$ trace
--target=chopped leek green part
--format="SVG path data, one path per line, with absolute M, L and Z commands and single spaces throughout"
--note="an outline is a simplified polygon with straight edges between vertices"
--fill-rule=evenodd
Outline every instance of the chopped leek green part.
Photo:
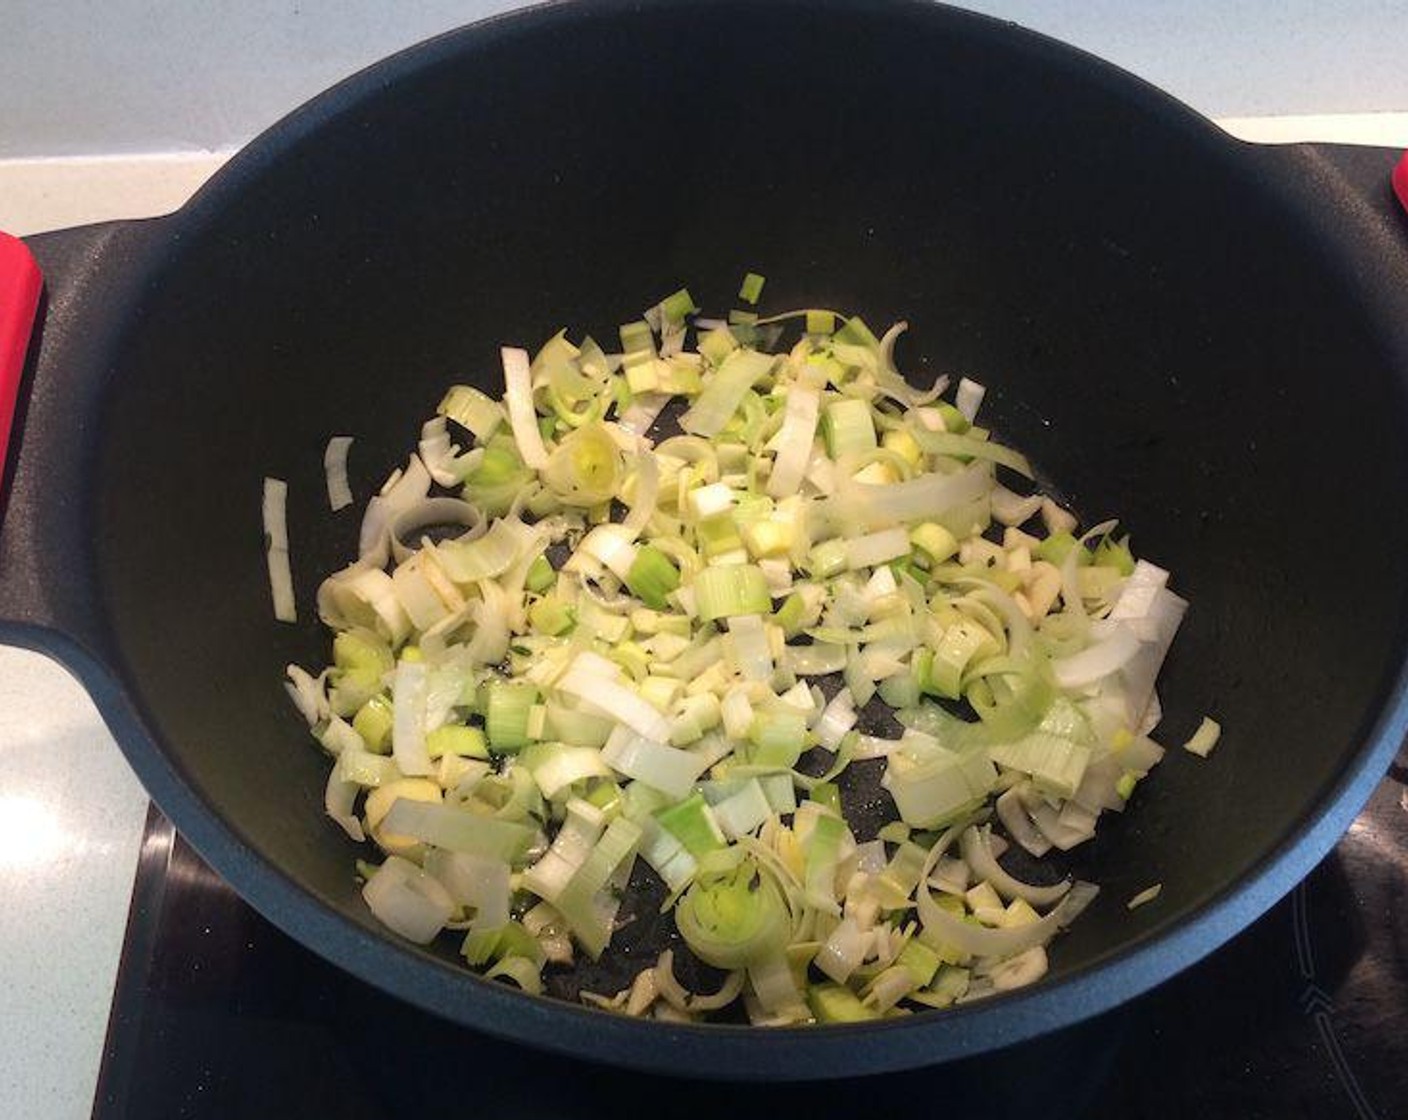
M 776 710 L 759 712 L 754 715 L 747 732 L 748 738 L 753 747 L 750 760 L 754 765 L 792 769 L 806 745 L 807 730 L 805 717 L 795 712 Z
M 682 288 L 663 300 L 660 305 L 661 311 L 667 321 L 674 324 L 683 323 L 687 316 L 699 311 L 687 289 Z
M 813 577 L 819 579 L 828 579 L 846 570 L 848 565 L 848 542 L 839 538 L 820 543 L 811 549 L 808 562 L 808 570 Z
M 519 956 L 506 956 L 483 972 L 486 979 L 510 981 L 520 989 L 532 995 L 540 995 L 543 990 L 540 965 L 528 958 Z
M 912 528 L 909 533 L 912 544 L 924 553 L 931 565 L 943 563 L 959 553 L 959 542 L 949 530 L 934 522 L 926 522 Z
M 656 350 L 653 332 L 648 322 L 640 320 L 620 325 L 619 334 L 623 351 L 628 354 L 646 353 L 654 357 Z
M 720 366 L 729 353 L 738 348 L 739 344 L 734 334 L 727 327 L 719 326 L 700 337 L 698 347 L 699 353 L 714 367 Z
M 919 702 L 922 687 L 921 680 L 916 678 L 912 673 L 901 673 L 886 678 L 877 683 L 877 693 L 888 706 L 894 709 L 910 708 Z M 912 657 L 917 657 L 928 651 L 916 650 Z
M 877 446 L 877 442 L 870 404 L 863 400 L 853 398 L 837 401 L 828 405 L 823 412 L 822 429 L 830 456 L 834 459 L 839 459 L 843 456 L 873 451 Z
M 668 605 L 668 595 L 679 587 L 681 579 L 679 570 L 663 552 L 653 546 L 645 545 L 638 549 L 625 581 L 632 593 L 653 609 L 664 610 Z
M 538 689 L 533 684 L 502 680 L 495 680 L 489 683 L 486 710 L 486 727 L 489 745 L 497 752 L 511 752 L 519 750 L 530 742 L 528 728 L 531 711 L 539 696 Z
M 533 604 L 529 609 L 528 615 L 530 624 L 536 632 L 553 637 L 560 635 L 571 629 L 575 622 L 574 612 L 566 602 L 554 596 L 546 596 Z
M 725 839 L 714 820 L 704 795 L 696 791 L 687 799 L 659 811 L 655 816 L 659 824 L 677 838 L 690 854 L 700 857 L 725 846 Z
M 1059 567 L 1063 564 L 1067 556 L 1077 545 L 1077 541 L 1071 533 L 1065 531 L 1052 534 L 1040 542 L 1035 549 L 1037 557 Z
M 608 884 L 621 867 L 629 867 L 642 835 L 641 827 L 625 816 L 618 816 L 612 820 L 591 852 L 554 903 L 572 928 L 573 934 L 593 958 L 599 958 L 610 939 L 615 911 L 619 903 L 619 896 L 605 906 L 599 896 L 608 889 Z
M 871 331 L 865 322 L 858 316 L 853 316 L 834 334 L 837 342 L 859 346 L 869 350 L 877 350 L 879 346 L 879 341 Z
M 923 988 L 931 984 L 941 964 L 939 957 L 932 949 L 915 939 L 909 939 L 896 957 L 896 963 L 905 968 L 913 980 L 915 988 Z
M 808 903 L 822 910 L 835 910 L 835 882 L 842 842 L 847 834 L 847 827 L 841 817 L 825 812 L 815 815 L 807 845 L 804 873 L 804 884 Z
M 339 633 L 335 638 L 333 647 L 334 663 L 341 670 L 373 674 L 378 678 L 394 669 L 394 661 L 390 648 L 374 635 L 364 631 L 350 630 Z
M 775 357 L 747 348 L 738 348 L 729 351 L 715 370 L 711 379 L 680 419 L 680 426 L 688 433 L 708 438 L 717 436 L 730 422 L 755 384 L 770 373 L 776 362 Z
M 949 457 L 962 462 L 967 462 L 977 459 L 989 460 L 1031 478 L 1033 470 L 1025 457 L 1011 449 L 983 438 L 977 438 L 978 429 L 971 429 L 970 434 L 934 433 L 920 429 L 914 438 L 924 451 L 934 455 Z
M 384 754 L 389 751 L 393 720 L 392 704 L 386 695 L 376 695 L 367 701 L 357 712 L 352 723 L 353 728 L 365 743 L 368 750 L 378 754 Z
M 927 848 L 911 841 L 907 835 L 899 843 L 898 847 L 879 879 L 881 887 L 890 893 L 883 900 L 893 908 L 902 908 L 923 876 L 923 871 L 928 855 Z
M 824 781 L 814 784 L 809 793 L 809 799 L 818 803 L 839 816 L 842 812 L 839 787 L 835 782 Z
M 844 985 L 835 983 L 823 983 L 811 985 L 807 992 L 808 1006 L 819 1023 L 853 1023 L 874 1020 L 882 1017 L 878 1011 L 865 1005 L 857 995 Z
M 496 929 L 470 933 L 465 939 L 461 951 L 470 964 L 482 965 L 512 957 L 524 958 L 541 963 L 543 959 L 542 949 L 537 939 L 518 921 L 512 920 Z
M 461 725 L 445 725 L 428 733 L 425 740 L 427 752 L 432 759 L 447 755 L 483 759 L 489 759 L 489 752 L 484 732 L 480 728 Z
M 622 799 L 622 789 L 616 782 L 604 779 L 595 781 L 585 794 L 585 800 L 599 809 L 608 817 L 612 816 L 619 810 Z
M 910 833 L 910 827 L 902 821 L 890 821 L 879 829 L 877 833 L 877 838 L 888 843 L 900 844 L 908 840 Z
M 1094 551 L 1093 560 L 1096 565 L 1115 567 L 1121 576 L 1127 577 L 1133 573 L 1135 566 L 1135 561 L 1130 549 L 1127 537 L 1117 542 L 1107 535 L 1100 540 Z
M 969 420 L 953 405 L 947 402 L 938 402 L 937 408 L 946 432 L 957 434 L 966 433 L 972 426 Z
M 801 594 L 794 592 L 787 597 L 773 614 L 772 621 L 784 631 L 786 637 L 791 638 L 797 636 L 804 627 L 807 609 L 805 601 Z
M 556 574 L 546 556 L 540 554 L 530 564 L 525 577 L 525 586 L 528 591 L 540 594 L 550 589 L 556 581 Z
M 746 564 L 707 567 L 696 575 L 693 587 L 698 616 L 702 621 L 709 622 L 732 617 L 770 613 L 772 604 L 765 575 L 757 566 Z
M 765 276 L 752 272 L 748 272 L 743 279 L 738 295 L 740 299 L 751 305 L 757 304 L 762 292 L 765 282 Z

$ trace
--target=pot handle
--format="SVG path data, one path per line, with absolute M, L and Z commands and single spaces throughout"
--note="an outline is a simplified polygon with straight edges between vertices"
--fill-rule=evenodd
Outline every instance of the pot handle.
M 0 233 L 0 467 L 4 464 L 19 396 L 19 390 L 39 303 L 43 280 L 39 267 L 25 244 L 8 234 Z
M 1392 174 L 1392 184 L 1400 204 L 1408 213 L 1408 151 L 1405 151 Z
M 94 563 L 93 526 L 86 501 L 95 483 L 89 454 L 100 426 L 107 358 L 115 332 L 142 294 L 147 259 L 163 245 L 161 220 L 108 223 L 34 235 L 23 242 L 0 234 L 0 438 L 7 438 L 6 470 L 0 495 L 0 644 L 38 648 L 72 667 L 87 655 L 102 662 L 110 647 Z

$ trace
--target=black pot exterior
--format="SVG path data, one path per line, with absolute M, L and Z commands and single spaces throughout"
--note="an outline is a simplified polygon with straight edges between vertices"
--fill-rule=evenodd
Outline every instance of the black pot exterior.
M 49 649 L 84 679 L 151 794 L 215 868 L 279 926 L 365 979 L 444 1016 L 536 1045 L 653 1071 L 740 1078 L 809 1078 L 913 1067 L 1011 1043 L 1112 1007 L 1212 950 L 1273 903 L 1330 848 L 1381 774 L 1404 732 L 1405 523 L 1388 515 L 1408 483 L 1408 232 L 1388 206 L 1387 155 L 1239 145 L 1152 88 L 1070 49 L 983 18 L 920 3 L 583 3 L 532 10 L 439 38 L 350 79 L 258 139 L 176 216 L 35 243 L 54 280 L 0 547 L 0 638 Z M 363 495 L 395 465 L 448 381 L 494 382 L 499 344 L 533 345 L 563 326 L 608 336 L 619 321 L 685 282 L 707 307 L 725 308 L 746 268 L 767 273 L 769 306 L 830 305 L 912 323 L 900 357 L 920 378 L 954 370 L 989 384 L 988 420 L 1092 521 L 1116 514 L 1193 604 L 1162 688 L 1170 744 L 1213 710 L 1228 733 L 1210 762 L 1176 753 L 1073 865 L 1108 889 L 1053 950 L 1053 974 L 1037 987 L 957 1010 L 864 1027 L 772 1031 L 641 1023 L 518 993 L 467 974 L 445 950 L 405 946 L 376 927 L 349 875 L 354 849 L 321 815 L 322 764 L 278 686 L 283 665 L 326 657 L 312 592 L 355 551 L 356 515 L 329 516 L 322 501 L 321 449 L 331 433 L 354 434 L 353 487 Z M 287 478 L 300 624 L 271 621 L 257 514 L 263 476 Z M 1124 900 L 1157 879 L 1161 904 L 1129 913 Z M 1363 193 L 1383 165 L 1383 199 Z

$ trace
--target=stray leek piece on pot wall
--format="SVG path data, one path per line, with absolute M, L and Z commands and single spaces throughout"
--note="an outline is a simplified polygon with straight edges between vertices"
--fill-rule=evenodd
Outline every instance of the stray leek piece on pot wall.
M 451 386 L 407 461 L 366 504 L 357 561 L 320 585 L 317 612 L 335 634 L 332 664 L 317 676 L 290 665 L 288 690 L 331 762 L 324 805 L 339 827 L 384 855 L 357 864 L 368 906 L 395 933 L 420 944 L 453 934 L 469 966 L 535 993 L 546 970 L 611 952 L 624 891 L 638 860 L 658 874 L 685 952 L 724 974 L 715 992 L 687 991 L 667 951 L 622 992 L 583 993 L 582 999 L 625 1013 L 680 1020 L 741 1015 L 758 1024 L 865 1020 L 969 1000 L 1034 981 L 1047 969 L 1046 947 L 1098 891 L 1032 861 L 1089 840 L 1103 811 L 1120 811 L 1164 752 L 1149 736 L 1160 715 L 1154 681 L 1185 609 L 1162 568 L 1134 557 L 1112 521 L 1086 529 L 1033 483 L 1029 462 L 978 424 L 985 389 L 970 379 L 915 389 L 895 367 L 902 322 L 877 336 L 861 318 L 822 309 L 706 320 L 683 289 L 623 326 L 607 345 L 558 333 L 535 353 L 504 347 L 500 400 L 468 385 Z M 281 482 L 268 482 L 264 508 L 277 617 L 293 616 Z M 848 817 L 845 770 L 878 766 L 894 809 L 883 828 Z M 346 436 L 326 452 L 330 504 L 346 504 Z M 863 734 L 862 718 L 887 711 L 900 735 Z M 1031 883 L 1002 863 L 1012 846 L 1025 850 Z M 1217 737 L 1210 722 L 1186 745 L 1205 754 Z M 739 298 L 755 306 L 764 280 L 749 273 Z

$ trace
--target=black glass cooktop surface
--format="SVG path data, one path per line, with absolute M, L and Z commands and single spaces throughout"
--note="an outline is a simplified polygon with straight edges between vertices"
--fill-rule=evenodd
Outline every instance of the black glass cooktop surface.
M 578 1063 L 448 1025 L 346 975 L 289 939 L 252 911 L 202 862 L 155 809 L 149 816 L 94 1110 L 95 1119 L 331 1117 L 343 1120 L 460 1114 L 495 1117 L 619 1117 L 649 1110 L 741 1116 L 1006 1116 L 1050 1120 L 1067 1117 L 1264 1117 L 1274 1120 L 1393 1117 L 1408 1113 L 1408 764 L 1402 755 L 1339 847 L 1291 895 L 1224 949 L 1157 990 L 1107 1015 L 1018 1047 L 933 1069 L 849 1081 L 775 1085 L 692 1083 Z

